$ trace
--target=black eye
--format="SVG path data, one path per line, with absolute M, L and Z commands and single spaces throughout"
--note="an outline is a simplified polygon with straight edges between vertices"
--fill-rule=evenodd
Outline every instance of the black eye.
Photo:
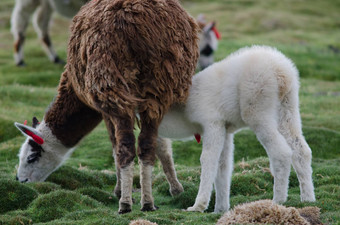
M 38 158 L 41 157 L 41 153 L 39 152 L 35 152 L 37 153 L 33 153 L 27 157 L 27 163 L 29 163 L 29 164 L 34 162 L 40 159 Z
M 43 148 L 38 144 L 32 140 L 28 140 L 30 141 L 28 142 L 32 149 L 31 148 L 32 154 L 27 157 L 27 163 L 29 163 L 29 164 L 39 160 L 40 156 L 41 158 L 41 153 L 44 152 Z

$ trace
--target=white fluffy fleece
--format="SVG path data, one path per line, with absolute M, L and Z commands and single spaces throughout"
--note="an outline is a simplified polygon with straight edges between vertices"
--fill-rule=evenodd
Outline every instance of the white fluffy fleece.
M 315 201 L 312 179 L 311 158 L 311 151 L 302 134 L 298 95 L 299 84 L 298 79 L 298 72 L 291 60 L 286 57 L 279 51 L 274 48 L 263 46 L 254 46 L 240 49 L 223 60 L 216 63 L 194 76 L 186 106 L 175 106 L 165 117 L 159 129 L 159 135 L 175 139 L 187 137 L 195 133 L 203 132 L 203 148 L 201 156 L 201 180 L 197 197 L 194 205 L 188 208 L 189 211 L 203 211 L 207 208 L 212 190 L 214 185 L 216 192 L 215 212 L 227 211 L 229 207 L 229 198 L 231 178 L 233 163 L 233 134 L 242 128 L 247 127 L 253 130 L 269 156 L 271 171 L 274 177 L 274 195 L 273 200 L 278 203 L 286 201 L 288 189 L 288 180 L 292 164 L 299 178 L 302 201 Z

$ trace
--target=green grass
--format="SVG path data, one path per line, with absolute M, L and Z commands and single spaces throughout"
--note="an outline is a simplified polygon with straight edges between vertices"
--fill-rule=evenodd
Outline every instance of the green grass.
M 135 200 L 132 214 L 118 215 L 118 199 L 111 194 L 116 182 L 111 145 L 103 122 L 81 143 L 70 159 L 45 182 L 30 184 L 20 184 L 14 181 L 18 160 L 17 156 L 20 146 L 24 139 L 12 124 L 16 121 L 22 122 L 36 116 L 41 119 L 56 93 L 56 89 L 63 67 L 49 62 L 42 49 L 31 24 L 28 29 L 25 50 L 26 67 L 22 68 L 15 67 L 12 54 L 12 37 L 10 31 L 10 16 L 14 1 L 10 0 L 1 0 L 0 7 L 0 204 L 0 224 L 128 224 L 132 220 L 141 218 L 162 224 L 215 224 L 221 215 L 209 213 L 188 213 L 180 210 L 193 204 L 198 190 L 200 171 L 199 159 L 202 146 L 193 141 L 173 143 L 174 157 L 178 176 L 186 191 L 178 196 L 170 197 L 169 188 L 160 164 L 155 164 L 153 183 L 153 192 L 156 205 L 161 208 L 154 212 L 140 212 L 140 201 L 138 165 L 135 169 L 133 196 Z M 339 64 L 340 56 L 340 2 L 335 0 L 312 1 L 240 0 L 182 0 L 184 6 L 194 17 L 203 12 L 209 20 L 215 20 L 222 36 L 216 56 L 217 61 L 241 47 L 256 44 L 265 44 L 275 46 L 295 62 L 300 72 L 300 107 L 304 134 L 313 152 L 313 176 L 317 201 L 313 203 L 301 203 L 299 199 L 299 186 L 295 172 L 291 171 L 289 197 L 285 205 L 294 207 L 317 206 L 321 208 L 321 219 L 324 224 L 340 224 L 340 68 Z M 273 179 L 269 172 L 269 162 L 264 150 L 250 130 L 243 130 L 235 136 L 235 163 L 231 191 L 231 206 L 260 199 L 272 198 Z M 69 22 L 55 15 L 51 30 L 53 43 L 58 54 L 65 60 L 68 35 Z M 213 195 L 207 212 L 212 212 L 215 200 Z

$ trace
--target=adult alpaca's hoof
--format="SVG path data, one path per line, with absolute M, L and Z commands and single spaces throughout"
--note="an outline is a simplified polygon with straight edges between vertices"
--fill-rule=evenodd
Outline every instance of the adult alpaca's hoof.
M 16 62 L 16 66 L 19 67 L 25 67 L 26 65 L 24 61 L 22 60 L 20 60 L 17 64 Z
M 152 204 L 154 203 L 145 203 L 141 209 L 141 211 L 154 211 L 158 209 L 160 208 L 154 205 Z
M 118 213 L 121 214 L 125 214 L 130 212 L 132 211 L 131 207 L 132 208 L 130 204 L 126 203 L 120 203 L 120 207 Z
M 170 188 L 170 192 L 171 196 L 175 196 L 178 195 L 184 191 L 184 188 L 183 187 L 179 182 L 177 186 L 176 184 L 176 187 L 172 188 Z
M 64 65 L 67 63 L 65 61 L 61 59 L 57 56 L 56 56 L 53 62 L 56 64 Z

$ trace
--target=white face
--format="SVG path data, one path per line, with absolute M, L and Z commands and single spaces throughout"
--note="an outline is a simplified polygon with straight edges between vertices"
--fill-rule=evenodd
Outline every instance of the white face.
M 46 144 L 39 145 L 31 139 L 27 138 L 20 150 L 19 157 L 20 163 L 19 161 L 19 166 L 17 172 L 17 179 L 21 182 L 30 182 L 43 181 L 55 170 L 61 165 L 63 161 L 64 155 L 60 155 L 60 151 L 57 156 L 53 150 Z

